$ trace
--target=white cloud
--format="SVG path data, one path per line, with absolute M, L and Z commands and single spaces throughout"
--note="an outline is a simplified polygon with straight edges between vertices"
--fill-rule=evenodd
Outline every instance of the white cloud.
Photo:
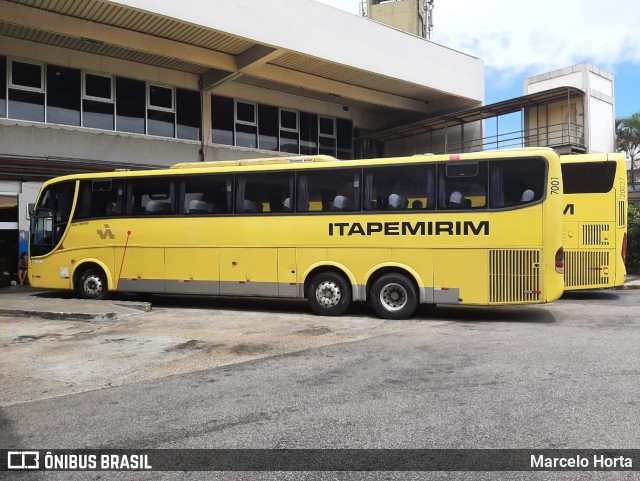
M 485 66 L 515 75 L 525 72 L 551 70 L 582 62 L 590 62 L 606 70 L 621 62 L 640 62 L 640 2 L 633 0 L 539 0 L 533 1 L 503 0 L 435 0 L 433 41 L 484 59 Z M 354 13 L 359 11 L 360 0 L 318 0 L 333 6 Z
M 538 0 L 534 2 L 525 2 L 514 0 L 436 0 L 434 13 L 435 29 L 433 40 L 448 46 L 478 56 L 484 60 L 486 66 L 501 70 L 524 71 L 533 69 L 548 70 L 587 61 L 606 68 L 618 62 L 640 60 L 640 31 L 637 24 L 640 19 L 640 3 L 626 0 Z

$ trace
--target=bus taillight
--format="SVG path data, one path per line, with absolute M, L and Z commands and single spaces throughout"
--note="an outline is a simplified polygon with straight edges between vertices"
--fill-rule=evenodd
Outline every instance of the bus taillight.
M 626 258 L 627 242 L 627 233 L 625 232 L 623 236 L 622 246 L 621 253 L 623 263 L 626 262 Z
M 564 252 L 563 247 L 560 247 L 557 251 L 555 257 L 555 269 L 557 273 L 564 273 Z

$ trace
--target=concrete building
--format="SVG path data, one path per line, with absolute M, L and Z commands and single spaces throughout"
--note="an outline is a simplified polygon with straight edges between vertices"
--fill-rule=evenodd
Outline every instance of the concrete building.
M 525 94 L 533 94 L 559 87 L 573 87 L 582 91 L 584 95 L 577 95 L 538 107 L 528 109 L 525 118 L 525 128 L 532 134 L 532 141 L 562 145 L 561 153 L 600 152 L 615 152 L 615 138 L 614 81 L 612 75 L 597 67 L 586 63 L 582 63 L 525 79 L 524 86 Z
M 483 104 L 483 61 L 412 35 L 311 0 L 230 1 L 88 0 L 51 1 L 47 0 L 0 1 L 0 222 L 1 254 L 17 256 L 16 240 L 20 238 L 20 251 L 26 248 L 28 209 L 44 179 L 66 173 L 131 168 L 150 168 L 188 161 L 219 160 L 291 154 L 326 153 L 344 159 L 375 156 L 381 147 L 365 139 L 368 133 L 417 120 Z
M 409 33 L 429 39 L 432 28 L 432 13 L 434 0 L 362 0 L 363 9 L 363 13 L 366 17 Z

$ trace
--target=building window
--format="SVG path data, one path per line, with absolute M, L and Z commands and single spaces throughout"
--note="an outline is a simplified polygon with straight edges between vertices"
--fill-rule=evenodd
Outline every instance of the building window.
M 200 175 L 194 176 L 182 177 L 179 183 L 180 188 L 179 199 L 179 214 L 201 215 L 214 214 L 226 214 L 232 212 L 233 199 L 232 194 L 233 176 L 217 175 Z
M 176 90 L 176 134 L 177 138 L 189 140 L 201 140 L 200 131 L 202 122 L 201 107 L 201 99 L 200 92 L 178 88 Z
M 77 126 L 81 126 L 81 71 L 76 69 L 51 65 L 47 65 L 47 104 L 46 119 L 48 123 Z
M 298 112 L 281 109 L 280 112 L 280 152 L 296 153 L 295 154 L 299 153 L 299 133 Z
M 6 118 L 6 93 L 7 89 L 6 78 L 6 57 L 0 55 L 0 118 Z
M 211 102 L 212 142 L 227 145 L 234 145 L 234 100 L 230 98 L 212 95 Z
M 83 100 L 83 126 L 85 127 L 109 130 L 114 130 L 114 120 L 115 122 L 114 106 L 113 78 L 110 76 L 89 73 L 84 73 Z
M 128 78 L 116 77 L 116 130 L 123 132 L 146 134 L 145 123 L 145 82 Z
M 14 119 L 44 122 L 45 118 L 44 69 L 42 64 L 12 60 L 10 60 L 8 117 Z
M 336 119 L 327 117 L 319 117 L 319 128 L 318 132 L 319 142 L 319 153 L 325 155 L 336 156 Z
M 313 155 L 318 153 L 318 115 L 304 112 L 300 112 L 300 154 Z
M 148 84 L 147 127 L 147 134 L 166 137 L 175 137 L 175 114 L 174 91 L 173 87 L 161 86 L 152 84 Z
M 315 169 L 297 173 L 297 212 L 325 212 L 329 211 L 346 212 L 360 211 L 360 180 L 361 174 L 360 170 L 347 169 L 341 170 L 319 170 Z
M 238 100 L 226 97 L 211 95 L 212 115 L 212 142 L 220 144 L 231 145 L 297 154 L 314 155 L 319 153 L 337 156 L 342 159 L 353 159 L 352 135 L 353 135 L 352 121 L 324 116 L 320 117 L 316 114 L 280 108 L 273 106 Z
M 127 181 L 126 194 L 126 202 L 125 215 L 131 215 L 153 216 L 162 215 L 171 215 L 175 213 L 175 182 L 173 178 L 161 177 L 149 178 L 132 179 Z
M 294 172 L 265 172 L 263 173 L 249 174 L 236 176 L 236 213 L 258 214 L 259 213 L 279 213 L 292 212 L 293 202 L 294 180 Z
M 337 157 L 344 160 L 353 159 L 353 124 L 351 120 L 343 119 L 337 119 L 336 126 L 337 124 Z
M 236 143 L 237 146 L 252 148 L 257 148 L 257 117 L 256 113 L 257 107 L 255 103 L 236 101 L 235 104 L 235 121 Z
M 278 130 L 278 109 L 277 107 L 260 104 L 258 106 L 258 118 L 259 140 L 259 148 L 264 150 L 277 151 L 279 150 Z
M 394 167 L 379 167 L 364 169 L 364 210 L 383 211 L 392 210 L 431 210 L 435 209 L 436 203 L 435 193 L 436 189 L 436 169 L 435 165 L 405 165 L 400 168 Z

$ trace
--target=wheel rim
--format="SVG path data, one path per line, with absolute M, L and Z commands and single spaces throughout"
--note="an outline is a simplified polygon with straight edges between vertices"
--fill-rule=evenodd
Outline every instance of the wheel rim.
M 100 295 L 103 291 L 103 285 L 102 280 L 97 276 L 93 275 L 85 279 L 83 286 L 84 291 L 87 296 L 92 297 L 96 297 Z
M 397 311 L 402 309 L 408 302 L 408 294 L 405 288 L 401 285 L 397 283 L 388 283 L 381 289 L 379 297 L 381 305 L 388 311 Z
M 340 301 L 342 297 L 341 291 L 339 287 L 335 282 L 329 281 L 322 281 L 317 287 L 315 292 L 316 296 L 316 299 L 321 306 L 326 307 L 333 307 L 337 305 Z

